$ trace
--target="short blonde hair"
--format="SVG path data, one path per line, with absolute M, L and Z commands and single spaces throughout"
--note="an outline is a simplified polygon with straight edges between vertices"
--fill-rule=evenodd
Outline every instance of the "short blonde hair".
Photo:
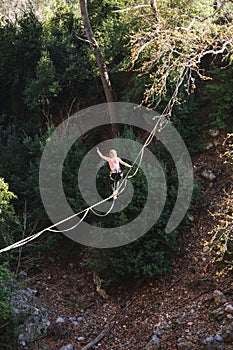
M 113 157 L 117 157 L 117 151 L 114 149 L 113 149 L 109 151 L 109 155 L 111 153 L 115 156 Z

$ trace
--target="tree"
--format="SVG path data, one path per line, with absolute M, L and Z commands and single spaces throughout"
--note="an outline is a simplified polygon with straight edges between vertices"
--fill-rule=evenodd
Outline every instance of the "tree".
M 115 115 L 114 110 L 110 103 L 114 101 L 114 100 L 112 88 L 110 79 L 101 53 L 99 45 L 94 36 L 90 22 L 88 14 L 87 5 L 87 1 L 85 0 L 79 0 L 81 12 L 83 23 L 88 41 L 93 49 L 100 76 L 104 91 L 106 99 L 106 102 L 109 103 L 109 111 L 111 124 L 112 136 L 116 136 L 117 130 L 115 123 Z
M 233 41 L 232 33 L 233 29 L 232 17 L 233 19 L 233 5 L 230 0 L 222 2 L 221 7 L 214 11 L 212 2 L 199 1 L 167 0 L 165 1 L 150 1 L 150 6 L 146 6 L 138 8 L 137 6 L 128 9 L 128 11 L 139 11 L 141 18 L 141 28 L 131 39 L 131 56 L 134 70 L 141 76 L 147 76 L 146 86 L 144 93 L 143 103 L 150 107 L 156 108 L 161 104 L 162 100 L 167 102 L 167 105 L 161 107 L 165 115 L 170 115 L 173 108 L 174 104 L 178 102 L 178 93 L 182 85 L 188 94 L 194 91 L 196 87 L 195 81 L 199 79 L 204 80 L 209 79 L 204 70 L 215 57 L 221 57 L 222 62 L 229 57 L 232 63 Z M 151 8 L 153 11 L 153 16 L 151 16 Z

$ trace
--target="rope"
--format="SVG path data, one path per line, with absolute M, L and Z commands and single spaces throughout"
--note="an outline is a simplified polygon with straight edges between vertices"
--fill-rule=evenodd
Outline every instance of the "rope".
M 97 216 L 102 217 L 106 216 L 110 213 L 113 208 L 115 204 L 115 198 L 112 203 L 110 208 L 106 213 L 102 214 L 99 213 L 93 209 L 89 209 Z
M 155 135 L 157 128 L 161 121 L 162 117 L 162 114 L 158 119 L 158 120 L 154 127 L 150 133 L 144 144 L 141 149 L 134 161 L 132 165 L 136 164 L 138 157 L 139 159 L 139 161 L 136 169 L 132 175 L 129 175 L 131 168 L 129 169 L 120 185 L 118 189 L 120 194 L 124 191 L 127 185 L 127 180 L 133 178 L 137 173 L 139 169 L 142 162 L 143 157 L 145 148 L 151 143 Z M 120 192 L 120 190 L 123 185 L 125 186 L 123 188 Z M 165 127 L 168 121 L 167 120 L 165 124 L 164 128 Z
M 69 217 L 64 219 L 59 222 L 48 227 L 35 234 L 34 234 L 15 243 L 11 245 L 0 250 L 0 253 L 8 251 L 22 246 L 37 238 L 43 234 L 44 232 L 49 231 L 53 232 L 53 228 L 83 213 L 86 213 L 85 217 L 87 215 L 88 211 L 97 206 L 105 202 L 114 196 L 112 195 L 102 200 L 83 210 L 77 213 L 76 213 Z M 84 217 L 74 226 L 76 227 L 83 221 Z M 68 228 L 67 231 L 72 229 L 73 228 Z M 64 232 L 62 231 L 56 231 L 59 232 Z
M 100 216 L 107 216 L 111 211 L 115 203 L 115 198 L 109 210 L 104 214 L 98 213 L 92 209 L 103 203 L 107 201 L 113 197 L 113 193 L 112 195 L 98 202 L 79 212 L 74 214 L 69 217 L 64 219 L 59 222 L 48 227 L 42 230 L 37 233 L 30 236 L 19 241 L 0 250 L 0 254 L 7 251 L 20 247 L 34 240 L 40 236 L 45 232 L 48 231 L 56 233 L 65 232 L 69 231 L 77 227 L 84 219 L 91 210 L 95 215 Z M 144 153 L 145 148 L 150 144 L 154 136 L 158 126 L 164 114 L 162 114 L 159 118 L 156 124 L 152 130 L 137 156 L 131 166 L 135 165 L 139 157 L 139 161 L 137 165 L 137 168 L 133 174 L 129 175 L 131 168 L 128 171 L 126 175 L 121 183 L 118 188 L 118 194 L 122 193 L 125 189 L 127 184 L 127 180 L 135 176 L 138 171 L 142 161 Z M 83 217 L 79 221 L 79 222 L 70 228 L 62 230 L 58 230 L 52 229 L 55 227 L 69 220 L 82 214 L 84 213 Z M 169 120 L 166 120 L 164 127 L 165 127 Z M 123 188 L 120 192 L 121 186 Z M 162 127 L 162 125 L 159 126 Z
M 55 233 L 66 232 L 67 232 L 74 229 L 75 228 L 82 222 L 87 215 L 90 209 L 91 208 L 87 208 L 83 216 L 78 223 L 71 227 L 72 228 L 65 229 L 61 231 L 59 230 L 55 230 L 51 228 L 47 230 Z

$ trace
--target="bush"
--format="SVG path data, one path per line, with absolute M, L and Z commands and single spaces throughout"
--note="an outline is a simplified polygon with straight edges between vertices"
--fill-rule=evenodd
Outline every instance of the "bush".
M 11 260 L 11 252 L 9 253 L 2 253 L 0 256 L 0 322 L 0 343 L 1 349 L 9 348 L 9 344 L 13 347 L 13 327 L 12 310 L 10 302 L 12 294 L 11 285 L 12 279 L 11 274 L 9 269 L 9 265 Z M 15 238 L 17 231 L 19 231 L 19 224 L 17 216 L 15 214 L 14 209 L 11 203 L 11 200 L 17 198 L 14 194 L 8 190 L 8 184 L 4 182 L 3 178 L 0 178 L 0 246 L 3 247 L 12 244 Z
M 0 246 L 3 247 L 12 244 L 14 240 L 14 235 L 18 230 L 19 232 L 19 223 L 18 218 L 16 215 L 12 204 L 10 203 L 12 199 L 15 199 L 16 197 L 13 193 L 8 190 L 8 184 L 4 182 L 4 178 L 0 178 Z M 0 257 L 0 262 L 2 262 L 4 257 L 0 256 Z M 7 256 L 9 260 L 10 255 L 8 253 Z
M 218 67 L 214 67 L 211 73 L 213 77 L 213 81 L 206 86 L 206 92 L 205 99 L 208 103 L 210 107 L 210 111 L 208 115 L 209 120 L 211 125 L 215 126 L 221 129 L 225 129 L 228 124 L 231 123 L 232 118 L 233 104 L 232 92 L 233 86 L 233 65 L 231 64 L 225 69 L 221 69 Z

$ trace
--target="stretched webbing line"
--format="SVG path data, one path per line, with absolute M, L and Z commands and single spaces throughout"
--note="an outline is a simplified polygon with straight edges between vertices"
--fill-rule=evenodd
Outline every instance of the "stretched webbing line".
M 78 223 L 71 227 L 67 229 L 59 230 L 51 229 L 53 228 L 51 228 L 47 230 L 55 233 L 66 232 L 67 232 L 72 230 L 78 226 L 84 219 L 87 215 L 90 209 L 91 208 L 87 208 L 85 211 L 85 212 L 83 216 Z
M 112 195 L 107 198 L 106 198 L 79 212 L 74 214 L 73 215 L 58 222 L 42 230 L 37 233 L 32 235 L 4 248 L 0 250 L 0 254 L 1 253 L 20 247 L 34 240 L 40 236 L 45 232 L 47 231 L 51 231 L 52 232 L 53 227 L 55 227 L 70 220 L 75 217 L 84 213 L 84 215 L 80 220 L 75 226 L 76 227 L 81 223 L 89 211 L 91 209 L 105 202 L 114 196 Z M 66 231 L 73 229 L 74 227 L 67 229 Z M 63 232 L 64 230 L 60 231 L 56 231 L 59 232 Z M 56 232 L 55 229 L 54 232 Z
M 99 213 L 93 209 L 89 209 L 97 216 L 102 217 L 106 216 L 110 213 L 113 208 L 115 204 L 115 199 L 113 199 L 113 201 L 109 209 L 106 213 L 103 214 Z

